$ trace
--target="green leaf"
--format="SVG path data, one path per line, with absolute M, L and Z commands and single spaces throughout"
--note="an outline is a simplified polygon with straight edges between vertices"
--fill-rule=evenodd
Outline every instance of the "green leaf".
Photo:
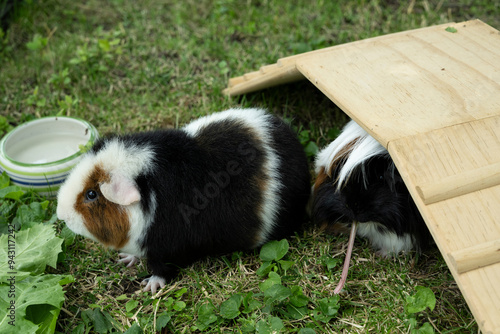
M 48 218 L 47 213 L 48 201 L 46 201 L 41 203 L 37 202 L 33 202 L 28 205 L 24 204 L 19 207 L 16 213 L 16 217 L 14 218 L 13 222 L 16 226 L 20 226 L 22 230 L 23 229 L 27 228 L 39 223 L 44 223 Z M 53 223 L 57 219 L 57 215 L 53 215 L 48 223 Z
M 264 261 L 277 261 L 281 259 L 285 256 L 288 251 L 289 247 L 288 240 L 284 239 L 280 241 L 272 241 L 262 246 L 260 253 L 260 259 Z
M 317 307 L 313 313 L 315 319 L 322 322 L 327 323 L 333 319 L 337 314 L 340 307 L 339 302 L 340 298 L 339 295 L 336 295 L 332 297 L 326 297 L 317 301 Z
M 125 294 L 123 294 L 115 298 L 117 301 L 120 301 L 128 299 L 127 295 Z
M 9 199 L 18 200 L 23 196 L 25 192 L 18 186 L 8 186 L 1 189 L 0 190 L 0 198 L 3 199 Z
M 316 143 L 312 141 L 310 141 L 305 147 L 304 149 L 307 156 L 314 156 L 318 153 L 319 149 Z
M 186 303 L 182 301 L 175 301 L 173 305 L 173 309 L 177 311 L 181 311 L 186 307 Z
M 284 300 L 292 295 L 292 293 L 290 289 L 280 284 L 274 284 L 266 290 L 265 289 L 264 295 L 266 298 L 265 303 L 268 304 L 275 302 L 275 301 L 280 302 Z
M 325 255 L 321 257 L 321 259 L 322 263 L 326 266 L 328 270 L 330 270 L 334 268 L 340 263 L 341 263 L 341 260 L 336 258 L 332 258 L 331 256 Z
M 278 274 L 274 272 L 270 272 L 268 278 L 263 282 L 259 283 L 259 286 L 260 290 L 264 292 L 271 287 L 276 284 L 281 284 L 281 278 Z
M 218 317 L 215 313 L 215 309 L 212 304 L 206 303 L 208 304 L 204 304 L 198 309 L 198 313 L 197 326 L 200 330 L 204 330 L 208 328 L 211 324 L 217 321 Z
M 15 262 L 14 267 L 20 276 L 24 272 L 34 274 L 38 274 L 43 273 L 47 265 L 56 268 L 58 255 L 61 251 L 62 239 L 55 236 L 55 232 L 52 226 L 37 224 L 28 229 L 20 231 L 15 234 Z M 0 259 L 8 259 L 8 235 L 2 235 L 0 238 Z M 5 276 L 7 276 L 7 272 L 12 271 L 7 261 L 0 261 L 0 282 L 5 282 Z
M 296 307 L 302 307 L 306 306 L 309 302 L 309 298 L 303 294 L 302 289 L 300 286 L 293 286 L 291 289 L 292 295 L 290 298 L 290 303 Z
M 180 298 L 181 296 L 187 292 L 187 288 L 183 288 L 181 289 L 180 289 L 174 293 L 174 295 L 176 298 Z
M 299 334 L 316 334 L 316 333 L 313 329 L 309 328 L 301 328 L 298 333 Z
M 46 47 L 46 46 L 48 43 L 48 38 L 45 38 L 39 35 L 40 34 L 36 34 L 33 36 L 33 40 L 30 42 L 26 43 L 26 47 L 29 49 L 34 51 L 41 50 Z
M 143 331 L 137 322 L 136 322 L 123 334 L 142 334 L 143 332 Z
M 291 304 L 291 303 L 286 305 L 286 311 L 284 312 L 288 317 L 288 318 L 296 320 L 300 320 L 307 316 L 309 313 L 309 311 L 307 307 L 297 307 Z
M 275 265 L 272 261 L 266 261 L 262 263 L 262 264 L 257 271 L 256 270 L 257 275 L 262 276 L 268 275 Z
M 296 262 L 292 261 L 279 260 L 278 262 L 281 266 L 281 267 L 285 272 L 292 267 L 295 263 Z
M 262 303 L 257 300 L 253 298 L 253 294 L 252 292 L 248 292 L 245 296 L 242 303 L 243 305 L 243 313 L 250 313 L 258 309 L 262 306 Z
M 457 31 L 457 29 L 453 27 L 448 27 L 444 30 L 451 33 L 456 33 Z
M 406 297 L 406 310 L 408 314 L 412 314 L 424 311 L 428 306 L 431 311 L 434 309 L 436 303 L 436 299 L 434 294 L 430 288 L 418 286 L 415 288 L 416 292 L 414 295 Z
M 163 312 L 160 316 L 157 317 L 156 322 L 157 326 L 157 330 L 161 330 L 162 329 L 169 323 L 171 319 L 171 315 L 167 312 Z
M 61 281 L 73 281 L 72 276 L 48 275 L 30 276 L 22 280 L 16 280 L 15 285 L 15 289 L 13 298 L 8 297 L 12 292 L 11 285 L 7 283 L 0 283 L 0 309 L 4 310 L 8 310 L 13 299 L 15 305 L 15 331 L 12 331 L 12 326 L 7 323 L 12 320 L 8 312 L 0 318 L 0 333 L 34 333 L 41 326 L 46 329 L 45 333 L 53 333 L 55 328 L 55 323 L 64 299 L 64 292 L 61 285 Z
M 108 40 L 103 39 L 99 39 L 98 42 L 98 44 L 101 50 L 103 50 L 105 52 L 110 52 L 111 48 L 110 43 Z
M 263 334 L 269 334 L 278 333 L 284 327 L 283 323 L 280 318 L 275 317 L 271 317 L 270 319 L 265 320 L 263 319 L 258 322 L 256 328 L 256 333 Z
M 138 306 L 139 302 L 136 300 L 132 300 L 128 301 L 125 305 L 125 307 L 127 312 L 131 312 L 133 310 Z
M 10 179 L 6 172 L 5 171 L 0 174 L 0 189 L 2 189 L 8 187 L 10 183 Z M 4 117 L 0 116 L 0 120 L 1 119 Z
M 412 330 L 412 334 L 435 334 L 434 329 L 430 323 L 426 322 L 418 329 L 416 329 Z
M 233 295 L 227 300 L 222 303 L 220 307 L 220 313 L 223 318 L 228 319 L 233 319 L 237 317 L 240 313 L 240 307 L 242 303 L 243 298 L 240 294 L 236 294 L 234 295 Z

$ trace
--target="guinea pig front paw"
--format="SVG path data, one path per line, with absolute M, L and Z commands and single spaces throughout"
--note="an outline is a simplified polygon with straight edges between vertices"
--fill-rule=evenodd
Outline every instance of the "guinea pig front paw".
M 152 293 L 152 294 L 156 294 L 157 289 L 160 288 L 164 288 L 166 284 L 166 280 L 165 279 L 155 275 L 154 275 L 149 278 L 146 279 L 141 282 L 141 285 L 146 285 L 144 289 L 143 290 L 144 292 L 149 291 L 153 292 Z
M 129 268 L 131 267 L 140 261 L 138 258 L 133 255 L 124 253 L 119 253 L 119 257 L 122 258 L 118 260 L 118 262 L 123 263 Z

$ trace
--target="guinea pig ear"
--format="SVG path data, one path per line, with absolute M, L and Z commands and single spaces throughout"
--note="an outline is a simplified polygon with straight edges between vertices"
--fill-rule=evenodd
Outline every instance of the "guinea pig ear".
M 141 198 L 140 193 L 134 181 L 129 179 L 122 175 L 118 174 L 112 174 L 109 182 L 102 183 L 100 186 L 100 189 L 105 198 L 112 202 L 116 203 L 120 205 L 129 205 L 134 203 L 140 201 Z

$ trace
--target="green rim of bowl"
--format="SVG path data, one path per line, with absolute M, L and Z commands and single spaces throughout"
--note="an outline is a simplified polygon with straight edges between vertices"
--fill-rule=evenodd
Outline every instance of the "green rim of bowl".
M 6 154 L 4 148 L 5 142 L 16 129 L 15 127 L 11 132 L 4 136 L 0 142 L 0 154 L 7 160 L 16 165 L 24 167 L 49 167 L 68 162 L 83 154 L 84 153 L 80 150 L 72 155 L 62 159 L 45 163 L 36 164 L 24 163 L 13 159 Z M 74 120 L 82 123 L 88 127 L 90 132 L 90 137 L 85 146 L 89 144 L 93 145 L 96 139 L 97 130 L 92 124 L 84 120 L 75 117 L 57 116 L 51 116 L 47 117 L 44 117 L 24 123 L 19 126 L 24 126 L 31 123 L 44 119 L 58 118 Z M 71 170 L 75 164 L 60 170 L 40 172 L 24 172 L 13 169 L 0 162 L 0 166 L 5 170 L 22 175 L 32 176 L 47 175 L 51 175 Z

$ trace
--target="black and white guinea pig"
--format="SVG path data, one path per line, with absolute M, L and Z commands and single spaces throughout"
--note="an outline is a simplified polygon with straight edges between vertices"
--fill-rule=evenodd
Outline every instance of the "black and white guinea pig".
M 381 256 L 396 255 L 402 251 L 416 250 L 420 251 L 428 245 L 430 235 L 422 218 L 387 150 L 357 124 L 351 120 L 335 140 L 317 154 L 315 164 L 316 180 L 313 187 L 312 208 L 312 218 L 315 223 L 330 232 L 341 232 L 348 233 L 352 222 L 358 222 L 357 235 L 368 239 Z
M 310 193 L 310 174 L 306 157 L 296 135 L 286 123 L 260 109 L 231 109 L 195 120 L 183 128 L 109 137 L 98 140 L 73 170 L 58 193 L 57 215 L 73 231 L 122 252 L 122 261 L 130 266 L 137 261 L 136 257 L 146 257 L 152 276 L 141 283 L 147 284 L 144 290 L 154 292 L 177 274 L 179 268 L 184 267 L 203 257 L 256 248 L 271 240 L 290 236 L 307 221 L 306 208 Z

